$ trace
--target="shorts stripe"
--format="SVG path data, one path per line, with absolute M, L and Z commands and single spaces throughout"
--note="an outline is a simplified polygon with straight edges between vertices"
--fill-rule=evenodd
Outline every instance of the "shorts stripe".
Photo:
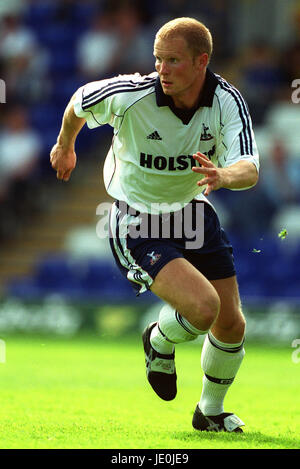
M 140 286 L 139 293 L 142 293 L 150 289 L 150 287 L 153 282 L 153 278 L 136 262 L 127 246 L 128 225 L 130 220 L 133 216 L 126 214 L 121 218 L 122 213 L 114 203 L 111 210 L 110 223 L 110 228 L 114 251 L 121 266 L 127 270 L 127 279 L 132 282 Z

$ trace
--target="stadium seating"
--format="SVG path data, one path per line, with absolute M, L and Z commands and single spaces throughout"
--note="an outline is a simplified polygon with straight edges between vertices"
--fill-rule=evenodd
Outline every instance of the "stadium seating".
M 118 302 L 134 299 L 135 295 L 130 285 L 122 276 L 112 260 L 106 260 L 80 259 L 74 260 L 63 255 L 61 256 L 56 256 L 42 258 L 36 268 L 34 275 L 30 278 L 26 277 L 25 279 L 11 281 L 8 286 L 8 294 L 12 296 L 24 299 L 38 299 L 53 294 L 59 294 L 71 300 L 91 300 L 103 301 L 112 300 Z
M 75 2 L 67 12 L 58 9 L 58 5 L 54 2 L 34 2 L 27 6 L 22 22 L 33 31 L 41 48 L 47 51 L 49 58 L 49 66 L 48 75 L 51 85 L 51 90 L 45 101 L 30 107 L 29 112 L 31 119 L 32 126 L 40 132 L 44 143 L 44 156 L 48 155 L 51 147 L 56 139 L 64 109 L 68 101 L 78 87 L 84 84 L 84 79 L 78 75 L 78 67 L 76 55 L 76 44 L 81 35 L 89 26 L 95 4 Z M 79 143 L 88 151 L 94 142 L 94 135 L 88 135 L 83 131 Z M 63 17 L 67 14 L 67 20 Z
M 129 284 L 122 276 L 114 263 L 113 258 L 75 258 L 66 254 L 48 257 L 41 259 L 32 278 L 24 280 L 13 280 L 8 286 L 8 292 L 13 296 L 25 298 L 38 298 L 48 294 L 58 293 L 72 300 L 91 300 L 104 301 L 108 299 L 116 301 L 133 301 L 135 296 Z M 294 298 L 299 297 L 300 258 L 300 246 L 288 247 L 283 245 L 284 241 L 270 238 L 263 240 L 259 249 L 254 250 L 251 246 L 252 241 L 239 240 L 235 236 L 234 243 L 235 262 L 239 280 L 239 284 L 242 298 L 252 299 L 289 297 Z

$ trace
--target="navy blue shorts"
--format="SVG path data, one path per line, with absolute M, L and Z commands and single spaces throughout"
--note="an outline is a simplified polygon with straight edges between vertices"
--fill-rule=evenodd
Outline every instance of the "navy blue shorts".
M 150 289 L 152 283 L 158 273 L 167 263 L 176 258 L 185 258 L 209 280 L 223 279 L 236 275 L 234 264 L 232 247 L 220 223 L 216 212 L 208 203 L 200 201 L 192 201 L 190 205 L 189 217 L 183 215 L 184 209 L 170 214 L 154 215 L 143 214 L 131 209 L 126 203 L 117 201 L 113 204 L 110 215 L 110 244 L 116 262 L 121 272 L 131 283 L 137 294 L 142 293 Z M 198 233 L 203 230 L 201 247 L 197 241 L 197 235 L 192 237 L 193 232 Z M 140 226 L 146 226 L 146 230 L 142 230 Z M 189 230 L 184 229 L 188 226 Z

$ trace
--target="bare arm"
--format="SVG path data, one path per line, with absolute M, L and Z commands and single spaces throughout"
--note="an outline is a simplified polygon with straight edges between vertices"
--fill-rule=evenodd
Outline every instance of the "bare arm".
M 197 182 L 198 186 L 208 185 L 203 195 L 208 195 L 211 191 L 221 189 L 219 188 L 236 189 L 245 189 L 254 186 L 258 180 L 258 173 L 254 164 L 245 160 L 242 160 L 232 165 L 225 168 L 218 168 L 204 155 L 197 151 L 197 154 L 193 155 L 194 159 L 198 161 L 202 166 L 200 167 L 192 167 L 193 171 L 204 175 L 204 178 Z
M 68 181 L 72 172 L 76 165 L 75 141 L 78 134 L 82 128 L 86 121 L 84 118 L 80 118 L 75 115 L 73 103 L 74 101 L 74 96 L 73 96 L 67 106 L 63 116 L 61 128 L 57 139 L 57 143 L 54 145 L 50 153 L 50 161 L 53 168 L 57 173 L 57 178 L 66 181 Z

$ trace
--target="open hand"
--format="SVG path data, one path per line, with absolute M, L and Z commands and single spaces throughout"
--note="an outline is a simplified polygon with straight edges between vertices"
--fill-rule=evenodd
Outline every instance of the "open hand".
M 211 191 L 216 190 L 222 187 L 223 182 L 222 173 L 222 169 L 216 167 L 214 163 L 211 162 L 207 156 L 199 152 L 195 153 L 197 154 L 193 154 L 193 158 L 200 163 L 201 167 L 196 166 L 191 168 L 193 171 L 200 174 L 203 174 L 204 176 L 201 180 L 197 182 L 197 186 L 202 186 L 207 185 L 207 186 L 204 192 L 205 196 L 209 195 Z

